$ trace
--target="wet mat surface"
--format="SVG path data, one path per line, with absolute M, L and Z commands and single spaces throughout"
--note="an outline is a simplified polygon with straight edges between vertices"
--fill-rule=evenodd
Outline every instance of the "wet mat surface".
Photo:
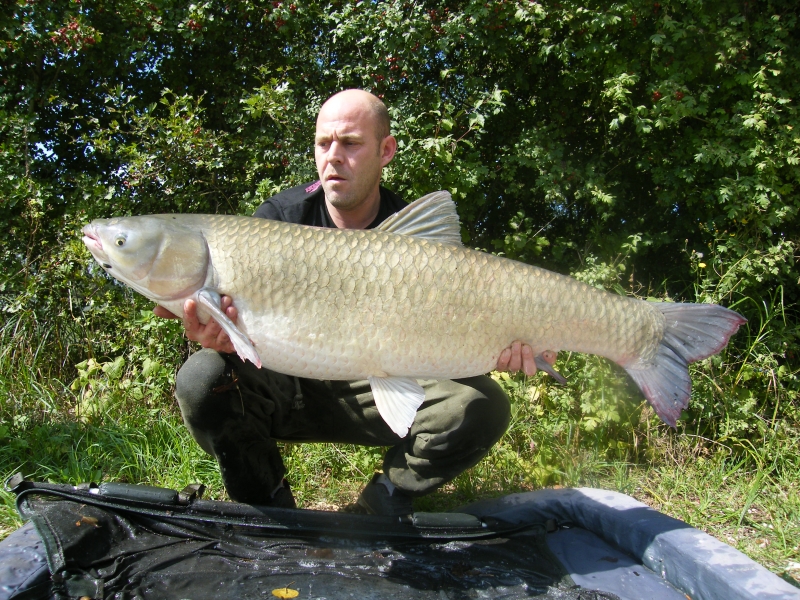
M 47 547 L 56 597 L 78 597 L 128 599 L 165 599 L 274 598 L 273 590 L 287 587 L 298 592 L 298 598 L 393 598 L 397 597 L 446 599 L 487 598 L 546 598 L 572 600 L 614 599 L 614 595 L 583 590 L 573 585 L 561 564 L 547 548 L 544 529 L 537 526 L 507 537 L 456 541 L 380 541 L 378 531 L 374 540 L 350 539 L 345 535 L 315 535 L 306 539 L 269 535 L 245 523 L 194 520 L 190 522 L 119 511 L 72 501 L 35 497 L 26 499 L 26 511 L 32 518 Z

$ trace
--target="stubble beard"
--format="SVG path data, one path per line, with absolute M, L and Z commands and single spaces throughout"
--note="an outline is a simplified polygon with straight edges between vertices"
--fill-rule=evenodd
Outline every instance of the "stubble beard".
M 337 191 L 333 189 L 334 185 L 329 185 L 323 184 L 323 188 L 325 192 L 325 198 L 331 205 L 339 210 L 350 210 L 358 206 L 363 200 L 357 192 L 356 190 L 344 191 Z
M 343 184 L 344 189 L 335 189 L 338 187 L 337 182 L 331 181 L 323 181 L 322 186 L 325 192 L 325 197 L 329 204 L 338 210 L 343 211 L 347 211 L 356 209 L 368 200 L 374 188 L 372 178 L 367 178 L 368 184 L 361 180 L 357 182 L 349 179 Z

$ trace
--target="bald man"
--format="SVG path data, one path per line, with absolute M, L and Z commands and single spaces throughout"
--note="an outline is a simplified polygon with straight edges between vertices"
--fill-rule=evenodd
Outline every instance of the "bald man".
M 204 349 L 191 356 L 177 374 L 176 394 L 186 426 L 200 446 L 218 460 L 224 485 L 230 497 L 237 502 L 293 508 L 296 504 L 285 478 L 286 471 L 276 441 L 345 443 L 390 447 L 384 458 L 383 473 L 376 474 L 363 490 L 357 502 L 369 513 L 397 516 L 413 512 L 412 498 L 429 493 L 480 461 L 506 430 L 510 416 L 509 400 L 498 384 L 486 376 L 449 381 L 420 381 L 427 395 L 407 435 L 400 439 L 379 416 L 368 381 L 321 381 L 285 376 L 240 360 L 229 339 L 216 323 L 200 324 L 194 300 L 186 300 L 184 320 L 187 338 L 200 342 Z M 362 90 L 346 90 L 331 97 L 321 108 L 316 122 L 315 157 L 319 180 L 284 191 L 266 201 L 254 212 L 256 217 L 323 227 L 371 229 L 407 205 L 397 195 L 380 185 L 382 169 L 393 159 L 397 148 L 386 107 L 378 98 Z M 523 370 L 530 376 L 537 372 L 531 348 L 516 342 L 501 354 L 497 370 Z M 223 298 L 223 308 L 232 320 L 237 320 L 234 298 Z M 161 306 L 153 311 L 161 317 L 178 318 Z

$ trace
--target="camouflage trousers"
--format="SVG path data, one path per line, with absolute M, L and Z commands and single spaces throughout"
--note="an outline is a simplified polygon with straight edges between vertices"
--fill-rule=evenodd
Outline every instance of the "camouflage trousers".
M 457 380 L 421 380 L 426 396 L 407 435 L 401 438 L 388 427 L 377 411 L 368 381 L 322 381 L 290 377 L 241 361 L 238 357 L 204 349 L 190 357 L 179 371 L 176 383 L 176 394 L 186 426 L 198 444 L 218 461 L 225 487 L 234 501 L 256 504 L 269 504 L 271 493 L 279 486 L 286 472 L 276 441 L 348 443 L 369 446 L 388 446 L 383 465 L 384 474 L 399 488 L 411 496 L 420 496 L 432 491 L 479 462 L 506 431 L 510 418 L 509 400 L 501 387 L 489 377 L 481 376 Z

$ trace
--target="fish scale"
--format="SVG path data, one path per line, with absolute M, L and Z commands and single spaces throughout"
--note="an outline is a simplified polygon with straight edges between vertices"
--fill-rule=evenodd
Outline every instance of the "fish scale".
M 198 300 L 201 319 L 215 318 L 227 332 L 241 356 L 279 372 L 302 377 L 337 380 L 370 378 L 379 410 L 399 435 L 404 435 L 424 394 L 412 378 L 460 378 L 486 373 L 495 367 L 499 354 L 516 339 L 530 345 L 535 352 L 566 350 L 603 355 L 624 367 L 663 419 L 674 426 L 690 396 L 689 363 L 719 351 L 745 320 L 737 313 L 715 305 L 652 303 L 605 292 L 566 276 L 461 246 L 456 210 L 448 194 L 440 192 L 420 199 L 373 230 L 324 229 L 247 217 L 211 215 L 161 215 L 99 220 L 84 228 L 84 242 L 108 272 L 180 316 L 186 298 Z M 239 313 L 238 324 L 230 323 L 219 308 L 220 294 L 232 297 Z M 401 416 L 395 415 L 395 404 L 402 407 Z

